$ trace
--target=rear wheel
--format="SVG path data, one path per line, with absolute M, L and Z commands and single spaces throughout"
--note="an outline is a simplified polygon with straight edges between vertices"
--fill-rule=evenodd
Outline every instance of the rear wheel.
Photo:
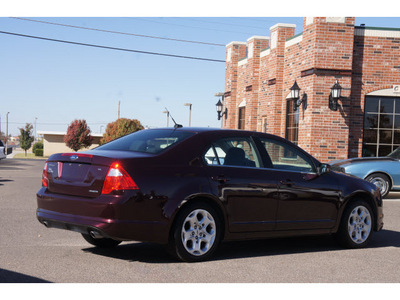
M 97 247 L 102 248 L 109 248 L 114 247 L 120 244 L 122 242 L 120 241 L 114 240 L 110 238 L 94 238 L 88 234 L 86 234 L 82 233 L 83 238 L 89 243 Z
M 180 259 L 184 261 L 191 262 L 202 261 L 210 258 L 218 246 L 221 238 L 221 221 L 218 214 L 208 203 L 197 202 L 195 203 L 190 203 L 184 207 L 177 217 L 177 220 L 173 229 L 173 235 L 170 242 L 170 250 Z
M 342 217 L 340 226 L 337 235 L 338 242 L 344 247 L 349 248 L 361 248 L 366 246 L 370 240 L 373 232 L 373 212 L 369 205 L 364 200 L 358 200 L 349 204 Z
M 377 174 L 372 174 L 364 179 L 372 183 L 378 187 L 381 193 L 382 197 L 383 197 L 387 196 L 390 190 L 390 180 L 387 175 L 380 173 L 375 173 Z

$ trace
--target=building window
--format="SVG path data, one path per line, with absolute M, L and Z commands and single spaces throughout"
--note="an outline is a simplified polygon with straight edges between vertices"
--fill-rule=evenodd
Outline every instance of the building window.
M 366 96 L 365 103 L 364 126 L 364 130 L 362 154 L 363 157 L 376 156 L 385 156 L 400 146 L 400 98 L 392 97 Z
M 245 129 L 245 107 L 239 107 L 239 118 L 238 129 Z
M 286 117 L 286 127 L 285 138 L 290 141 L 297 145 L 298 143 L 299 118 L 299 110 L 298 108 L 295 112 L 293 108 L 294 104 L 294 101 L 296 100 L 291 99 L 287 100 Z

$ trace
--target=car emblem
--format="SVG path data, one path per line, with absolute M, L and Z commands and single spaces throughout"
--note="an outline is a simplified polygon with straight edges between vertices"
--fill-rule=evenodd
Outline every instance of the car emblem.
M 70 155 L 70 160 L 77 160 L 78 158 L 78 156 L 76 155 L 72 155 L 71 157 Z

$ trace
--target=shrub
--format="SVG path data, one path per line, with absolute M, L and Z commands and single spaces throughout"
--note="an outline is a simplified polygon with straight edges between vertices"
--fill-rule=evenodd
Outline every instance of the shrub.
M 114 122 L 108 124 L 106 128 L 106 132 L 103 134 L 103 138 L 101 139 L 100 144 L 104 144 L 109 142 L 115 139 L 134 132 L 144 129 L 142 125 L 139 120 L 135 119 L 120 118 Z
M 41 141 L 39 141 L 35 143 L 32 148 L 32 152 L 35 153 L 36 153 L 36 150 L 39 149 L 43 149 L 43 142 Z
M 36 149 L 34 152 L 35 156 L 43 156 L 43 149 Z

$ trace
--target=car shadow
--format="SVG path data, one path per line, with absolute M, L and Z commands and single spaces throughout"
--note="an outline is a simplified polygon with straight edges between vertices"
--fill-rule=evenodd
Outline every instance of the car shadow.
M 307 253 L 333 251 L 340 251 L 344 249 L 339 246 L 333 236 L 315 236 L 313 237 L 306 237 L 284 238 L 256 240 L 242 241 L 223 242 L 210 261 L 217 261 L 246 258 L 265 256 L 272 256 Z M 124 244 L 114 248 L 103 249 L 94 247 L 83 249 L 83 251 L 99 255 L 115 258 L 132 262 L 137 261 L 156 264 L 163 263 L 175 263 L 179 261 L 167 253 L 165 246 L 149 243 L 144 243 L 137 242 Z M 374 235 L 368 248 L 400 247 L 400 231 L 383 230 Z
M 52 282 L 39 278 L 20 273 L 3 269 L 0 268 L 0 283 L 50 283 Z

